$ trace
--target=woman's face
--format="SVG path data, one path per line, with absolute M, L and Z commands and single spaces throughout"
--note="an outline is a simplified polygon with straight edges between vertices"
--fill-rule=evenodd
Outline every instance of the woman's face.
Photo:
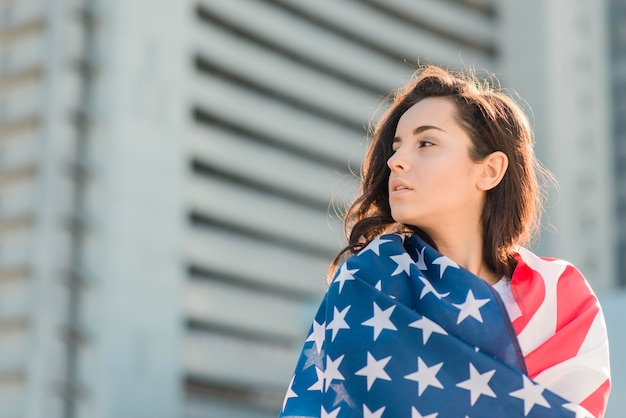
M 469 223 L 479 223 L 486 192 L 476 187 L 481 165 L 471 160 L 469 153 L 472 144 L 469 136 L 455 119 L 456 108 L 450 100 L 443 98 L 427 98 L 412 106 L 401 117 L 397 126 L 393 147 L 394 153 L 387 162 L 391 170 L 389 181 L 389 201 L 393 218 L 400 223 L 419 227 L 427 233 L 437 235 L 437 231 L 442 228 L 453 228 L 458 225 L 467 228 Z

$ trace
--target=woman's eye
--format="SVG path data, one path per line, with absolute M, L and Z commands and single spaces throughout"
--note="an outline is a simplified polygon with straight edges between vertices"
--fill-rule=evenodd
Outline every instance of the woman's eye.
M 430 140 L 424 139 L 419 141 L 419 148 L 428 147 L 433 145 L 433 144 Z

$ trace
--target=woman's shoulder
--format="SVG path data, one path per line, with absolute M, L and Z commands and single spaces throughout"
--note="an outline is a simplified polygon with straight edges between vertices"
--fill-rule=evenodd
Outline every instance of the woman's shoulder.
M 529 376 L 570 400 L 584 407 L 599 417 L 605 408 L 610 384 L 608 341 L 603 315 L 597 298 L 582 273 L 572 264 L 564 260 L 537 256 L 527 249 L 519 248 L 516 255 L 518 263 L 510 283 L 510 288 L 519 314 L 511 319 L 525 358 Z M 571 385 L 572 378 L 578 382 L 576 387 Z
M 522 317 L 517 319 L 516 324 L 519 331 L 534 322 L 533 318 L 538 319 L 536 326 L 546 326 L 542 321 L 555 321 L 561 325 L 573 320 L 584 311 L 593 311 L 594 315 L 599 311 L 599 304 L 596 296 L 583 274 L 570 262 L 556 258 L 540 257 L 525 248 L 517 248 L 517 265 L 510 281 L 511 292 L 514 296 L 523 313 Z
M 582 329 L 588 330 L 597 318 L 602 316 L 598 300 L 591 287 L 583 275 L 573 264 L 560 259 L 539 257 L 525 249 L 518 249 L 517 254 L 517 265 L 510 282 L 510 291 L 521 314 L 513 322 L 514 327 L 527 349 L 532 350 L 539 346 L 549 337 L 572 322 L 580 323 Z
M 562 259 L 549 257 L 540 257 L 524 247 L 516 247 L 516 257 L 517 265 L 511 279 L 512 286 L 519 285 L 529 282 L 541 282 L 547 288 L 551 288 L 555 286 L 561 286 L 568 282 L 577 282 L 583 286 L 580 290 L 585 290 L 585 293 L 593 293 L 584 275 L 570 262 Z

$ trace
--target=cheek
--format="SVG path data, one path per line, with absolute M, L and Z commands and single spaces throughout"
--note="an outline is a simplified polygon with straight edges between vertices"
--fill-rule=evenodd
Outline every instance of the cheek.
M 427 167 L 422 171 L 419 174 L 417 183 L 420 189 L 436 198 L 445 200 L 449 198 L 455 200 L 473 191 L 473 173 L 467 165 L 466 161 L 460 160 L 453 163 L 439 164 L 435 166 Z
M 425 188 L 434 189 L 440 193 L 445 192 L 448 188 L 457 186 L 459 182 L 460 177 L 463 177 L 461 171 L 457 165 L 448 163 L 446 164 L 434 164 L 430 164 L 421 166 L 416 171 L 418 184 Z

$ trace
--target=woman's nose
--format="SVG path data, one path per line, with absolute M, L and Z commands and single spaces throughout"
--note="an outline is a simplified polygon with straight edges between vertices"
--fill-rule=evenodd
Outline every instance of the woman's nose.
M 403 171 L 408 168 L 408 164 L 405 159 L 400 149 L 397 149 L 394 153 L 387 161 L 388 167 L 393 171 Z

